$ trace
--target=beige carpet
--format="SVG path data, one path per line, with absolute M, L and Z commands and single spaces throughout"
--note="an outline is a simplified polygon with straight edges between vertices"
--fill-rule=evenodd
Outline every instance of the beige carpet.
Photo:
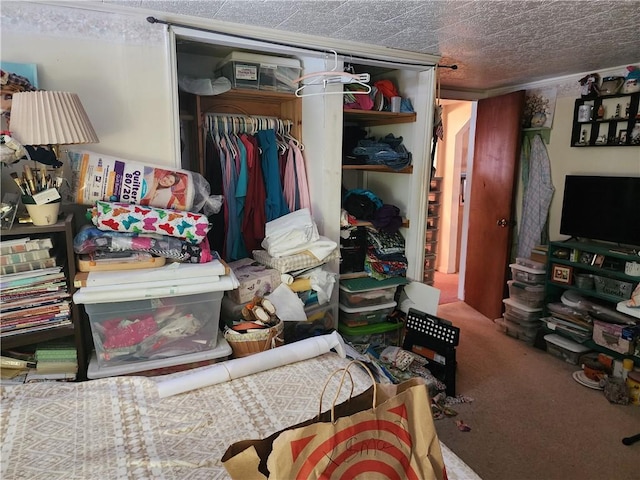
M 457 293 L 459 280 L 459 274 L 455 273 L 453 274 L 447 274 L 436 271 L 434 273 L 434 287 L 440 289 L 440 294 L 439 303 L 440 305 L 459 301 Z
M 438 315 L 451 321 L 461 329 L 460 344 L 457 349 L 457 394 L 473 397 L 474 402 L 453 406 L 459 416 L 436 420 L 436 426 L 440 439 L 479 474 L 484 480 L 623 480 L 640 479 L 640 442 L 628 447 L 621 443 L 622 438 L 640 433 L 640 407 L 610 404 L 600 391 L 593 390 L 576 383 L 570 375 L 579 368 L 567 363 L 541 350 L 531 347 L 496 330 L 493 322 L 462 302 L 440 305 Z M 459 432 L 455 423 L 459 418 L 472 428 L 470 432 Z

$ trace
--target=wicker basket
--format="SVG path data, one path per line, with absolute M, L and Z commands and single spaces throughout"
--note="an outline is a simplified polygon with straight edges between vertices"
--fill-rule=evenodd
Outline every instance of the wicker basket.
M 226 340 L 232 348 L 234 358 L 240 358 L 281 346 L 284 344 L 284 324 L 281 320 L 275 326 L 261 331 L 238 334 L 234 334 L 227 331 L 224 336 Z

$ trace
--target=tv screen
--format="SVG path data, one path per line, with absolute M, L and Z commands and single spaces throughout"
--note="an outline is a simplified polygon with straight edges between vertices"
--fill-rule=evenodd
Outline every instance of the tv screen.
M 560 229 L 561 234 L 582 239 L 606 241 L 628 246 L 640 246 L 640 177 L 583 176 L 577 175 L 566 175 Z

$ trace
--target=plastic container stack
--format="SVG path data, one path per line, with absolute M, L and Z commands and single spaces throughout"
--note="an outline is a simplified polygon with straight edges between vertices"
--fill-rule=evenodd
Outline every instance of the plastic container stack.
M 398 285 L 406 283 L 406 279 L 398 277 L 389 278 L 384 280 L 377 280 L 370 277 L 342 281 L 340 285 L 339 298 L 339 322 L 338 329 L 346 341 L 355 344 L 391 345 L 399 346 L 402 324 L 389 321 L 389 317 L 395 309 L 396 305 L 394 299 Z
M 496 328 L 508 335 L 533 345 L 541 325 L 541 318 L 543 311 L 545 271 L 545 264 L 525 258 L 517 258 L 515 263 L 510 265 L 513 279 L 507 282 L 509 290 L 509 298 L 503 300 L 505 311 L 502 318 L 496 320 Z

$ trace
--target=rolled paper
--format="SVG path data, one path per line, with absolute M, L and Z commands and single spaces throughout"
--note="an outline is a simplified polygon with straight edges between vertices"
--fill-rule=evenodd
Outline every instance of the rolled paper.
M 207 367 L 181 376 L 159 381 L 157 385 L 159 397 L 162 398 L 221 383 L 282 366 L 316 357 L 329 352 L 333 347 L 342 358 L 346 357 L 343 340 L 338 333 L 334 331 L 330 334 L 313 337 L 245 357 L 230 360 Z
M 282 274 L 281 275 L 281 282 L 286 285 L 291 285 L 294 281 L 294 277 L 291 275 L 284 273 Z

